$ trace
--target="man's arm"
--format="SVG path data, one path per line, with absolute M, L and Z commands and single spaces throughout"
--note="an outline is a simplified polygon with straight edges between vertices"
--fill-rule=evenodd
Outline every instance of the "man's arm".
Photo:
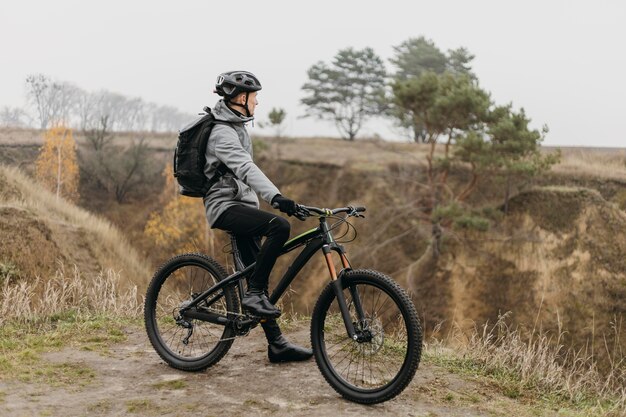
M 216 136 L 215 145 L 215 153 L 216 157 L 235 173 L 236 176 L 248 185 L 266 201 L 271 204 L 272 199 L 280 192 L 276 186 L 269 180 L 253 161 L 249 153 L 243 147 L 235 130 L 229 127 L 222 127 Z M 214 129 L 221 127 L 217 126 Z

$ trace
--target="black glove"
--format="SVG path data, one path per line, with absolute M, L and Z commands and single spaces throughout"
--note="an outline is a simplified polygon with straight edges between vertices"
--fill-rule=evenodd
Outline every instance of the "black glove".
M 296 213 L 296 202 L 283 196 L 279 194 L 272 199 L 271 203 L 274 208 L 279 208 L 280 211 L 287 214 L 291 216 Z

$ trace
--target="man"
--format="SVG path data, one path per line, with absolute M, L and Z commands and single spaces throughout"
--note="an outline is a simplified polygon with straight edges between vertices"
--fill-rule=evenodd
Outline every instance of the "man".
M 211 227 L 234 233 L 244 263 L 248 265 L 256 261 L 256 266 L 248 281 L 248 288 L 242 300 L 243 308 L 252 314 L 268 319 L 262 325 L 268 341 L 268 357 L 271 362 L 284 362 L 310 359 L 313 351 L 289 343 L 282 335 L 276 319 L 281 313 L 268 299 L 268 286 L 269 276 L 282 247 L 289 237 L 290 225 L 285 218 L 260 210 L 256 192 L 268 203 L 277 205 L 281 211 L 291 216 L 296 212 L 296 205 L 294 201 L 281 195 L 278 189 L 253 162 L 252 142 L 244 125 L 252 120 L 258 103 L 257 94 L 261 87 L 259 80 L 251 73 L 243 71 L 233 71 L 219 75 L 215 87 L 215 92 L 222 97 L 212 110 L 216 120 L 228 123 L 218 123 L 214 126 L 207 144 L 205 174 L 211 179 L 221 162 L 230 170 L 212 187 L 204 198 L 207 219 Z M 261 236 L 267 237 L 261 246 Z

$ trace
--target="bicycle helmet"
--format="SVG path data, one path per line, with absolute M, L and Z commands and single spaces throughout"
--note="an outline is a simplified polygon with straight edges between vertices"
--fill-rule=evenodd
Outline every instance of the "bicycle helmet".
M 220 74 L 217 78 L 215 88 L 215 92 L 219 95 L 224 97 L 227 99 L 231 99 L 239 94 L 243 92 L 252 92 L 261 90 L 262 87 L 257 77 L 252 73 L 244 71 L 233 71 Z
M 241 106 L 245 108 L 248 118 L 250 114 L 248 106 L 248 94 L 263 89 L 257 77 L 252 73 L 245 71 L 231 71 L 220 74 L 217 78 L 215 86 L 215 92 L 219 95 L 225 98 L 227 102 L 241 93 L 246 92 L 246 99 L 244 104 Z

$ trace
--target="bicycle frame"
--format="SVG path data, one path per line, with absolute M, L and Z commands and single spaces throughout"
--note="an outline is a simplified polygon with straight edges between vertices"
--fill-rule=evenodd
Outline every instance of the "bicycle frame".
M 321 249 L 324 255 L 346 329 L 350 337 L 356 340 L 358 336 L 352 322 L 343 292 L 341 279 L 346 270 L 350 270 L 351 266 L 347 258 L 344 248 L 334 240 L 325 218 L 320 216 L 320 225 L 297 236 L 286 242 L 279 256 L 283 255 L 299 247 L 305 246 L 288 268 L 276 286 L 269 299 L 273 305 L 279 300 L 294 279 L 315 253 Z M 229 324 L 232 320 L 221 314 L 191 309 L 206 301 L 204 305 L 208 307 L 220 299 L 224 293 L 218 294 L 208 299 L 212 295 L 223 288 L 237 284 L 241 298 L 243 294 L 243 287 L 242 280 L 254 270 L 255 262 L 244 268 L 234 238 L 231 236 L 233 248 L 233 255 L 237 271 L 205 291 L 191 301 L 182 306 L 180 313 L 185 318 L 197 319 L 223 325 Z M 359 320 L 364 320 L 364 315 L 357 290 L 351 287 L 350 290 L 357 314 Z M 339 254 L 343 268 L 337 274 L 332 257 L 333 250 Z

